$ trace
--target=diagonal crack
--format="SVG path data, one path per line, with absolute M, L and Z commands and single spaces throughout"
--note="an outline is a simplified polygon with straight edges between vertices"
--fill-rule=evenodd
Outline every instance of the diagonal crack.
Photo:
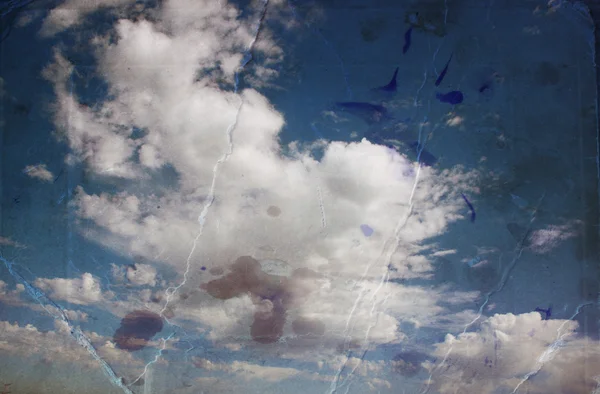
M 401 233 L 407 224 L 413 212 L 414 204 L 414 197 L 420 178 L 421 168 L 420 158 L 425 146 L 425 139 L 423 139 L 423 129 L 428 121 L 428 114 L 431 109 L 431 99 L 427 100 L 427 112 L 424 116 L 419 128 L 417 160 L 417 168 L 410 196 L 408 202 L 408 208 L 404 217 L 399 220 L 395 229 L 392 237 L 387 240 L 378 258 L 366 266 L 365 270 L 357 282 L 364 281 L 368 272 L 375 263 L 383 258 L 384 263 L 387 268 L 381 278 L 379 284 L 370 297 L 372 301 L 372 305 L 369 316 L 373 317 L 377 305 L 376 296 L 382 288 L 387 287 L 389 280 L 389 276 L 391 260 L 401 244 Z M 350 358 L 350 352 L 348 352 L 343 363 L 338 369 L 329 389 L 328 393 L 333 394 L 347 383 L 349 391 L 350 379 L 358 366 L 357 364 L 343 380 L 341 376 L 347 365 Z M 349 331 L 350 322 L 359 304 L 362 300 L 366 289 L 362 287 L 348 316 L 344 333 L 346 336 Z M 368 343 L 368 339 L 371 329 L 378 323 L 378 317 L 369 321 L 374 322 L 368 326 L 365 335 L 365 343 L 360 359 L 363 360 L 369 350 Z M 427 81 L 428 72 L 425 69 L 422 83 L 416 93 L 413 103 L 414 107 L 418 107 L 418 97 L 423 89 Z M 442 42 L 434 53 L 432 63 L 443 44 L 443 40 Z M 383 306 L 389 297 L 389 294 L 380 302 L 380 306 Z M 446 21 L 448 10 L 447 3 L 445 2 L 446 9 L 444 24 Z M 355 285 L 354 290 L 359 285 Z
M 501 291 L 504 287 L 508 279 L 509 274 L 514 268 L 521 257 L 525 248 L 525 245 L 532 226 L 536 218 L 537 212 L 545 196 L 545 191 L 538 201 L 536 206 L 531 214 L 529 225 L 517 247 L 516 254 L 504 272 L 499 282 L 497 287 L 486 294 L 485 300 L 480 307 L 476 316 L 472 321 L 465 325 L 462 334 L 466 333 L 467 329 L 477 322 L 483 315 L 483 310 L 490 300 L 492 295 Z M 454 348 L 452 343 L 439 365 L 432 369 L 426 382 L 424 383 L 426 386 L 422 394 L 426 394 L 430 390 L 433 374 L 443 366 Z
M 199 224 L 199 230 L 194 240 L 186 261 L 186 268 L 183 275 L 183 280 L 176 286 L 169 287 L 165 291 L 166 298 L 164 306 L 159 313 L 169 324 L 174 325 L 169 320 L 164 317 L 164 313 L 177 291 L 186 284 L 191 268 L 191 259 L 197 247 L 198 241 L 202 237 L 209 210 L 213 203 L 215 198 L 216 183 L 221 165 L 227 161 L 232 154 L 234 149 L 233 138 L 233 134 L 238 124 L 239 118 L 244 102 L 240 95 L 240 101 L 238 105 L 235 117 L 233 121 L 226 130 L 227 146 L 226 152 L 218 159 L 213 168 L 213 173 L 210 190 L 206 198 L 201 212 L 197 219 Z M 246 66 L 252 59 L 252 52 L 261 30 L 265 18 L 269 0 L 263 0 L 259 18 L 254 29 L 253 35 L 239 67 L 235 74 L 234 94 L 239 94 L 239 89 L 240 75 Z M 150 366 L 159 360 L 164 348 L 164 345 L 153 360 L 146 364 L 144 371 L 136 380 L 138 380 L 146 374 Z M 164 343 L 171 338 L 172 334 L 164 340 Z
M 552 360 L 557 352 L 565 345 L 563 338 L 569 334 L 569 331 L 561 333 L 562 328 L 569 322 L 573 320 L 580 312 L 583 307 L 595 304 L 592 302 L 588 302 L 579 305 L 572 316 L 561 324 L 557 330 L 557 337 L 555 341 L 549 345 L 549 346 L 538 358 L 536 368 L 532 371 L 526 374 L 511 393 L 512 394 L 517 393 L 521 385 L 522 385 L 531 377 L 537 374 L 542 368 L 545 363 Z
M 127 394 L 134 394 L 129 388 L 125 386 L 121 378 L 117 376 L 115 372 L 107 362 L 99 356 L 96 350 L 90 340 L 78 326 L 74 326 L 68 317 L 63 307 L 51 299 L 42 291 L 30 283 L 13 267 L 17 264 L 0 256 L 0 260 L 4 263 L 10 274 L 12 276 L 25 287 L 26 290 L 33 299 L 38 302 L 43 309 L 51 316 L 56 319 L 64 322 L 70 330 L 71 334 L 81 346 L 83 346 L 100 365 L 103 371 L 109 378 L 112 383 L 123 390 Z M 52 311 L 46 306 L 52 306 L 59 312 L 57 313 Z

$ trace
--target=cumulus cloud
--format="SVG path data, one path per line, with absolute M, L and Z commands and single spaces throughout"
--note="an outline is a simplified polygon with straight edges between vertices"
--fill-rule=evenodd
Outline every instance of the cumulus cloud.
M 10 290 L 6 282 L 0 280 L 0 302 L 7 305 L 17 306 L 21 306 L 25 304 L 21 298 L 21 293 L 22 295 L 24 289 L 23 285 L 19 284 L 16 286 L 14 290 Z
M 494 393 L 500 388 L 511 390 L 522 384 L 522 389 L 534 392 L 544 392 L 543 387 L 547 388 L 560 381 L 559 377 L 551 378 L 551 371 L 558 372 L 559 366 L 566 366 L 565 360 L 571 360 L 576 366 L 586 362 L 596 366 L 600 361 L 600 353 L 595 349 L 585 353 L 581 348 L 583 340 L 575 335 L 577 322 L 569 320 L 543 320 L 538 312 L 517 315 L 509 314 L 497 314 L 484 321 L 479 330 L 460 334 L 456 337 L 448 334 L 444 342 L 437 345 L 434 354 L 438 360 L 437 364 L 426 362 L 432 374 L 432 387 L 440 393 L 460 392 L 465 393 Z M 582 384 L 576 378 L 559 384 L 566 386 Z M 580 377 L 585 379 L 584 385 L 590 387 L 593 381 L 592 376 Z M 528 375 L 538 375 L 542 378 L 528 379 Z M 566 376 L 564 372 L 559 376 Z
M 76 342 L 70 334 L 70 329 L 61 321 L 56 321 L 54 330 L 43 331 L 31 324 L 21 325 L 0 320 L 0 332 L 2 336 L 0 343 L 0 352 L 11 357 L 34 357 L 54 363 L 59 367 L 70 368 L 75 364 L 94 369 L 98 367 L 97 361 L 91 357 L 87 350 Z M 143 364 L 128 353 L 114 348 L 111 343 L 100 335 L 91 336 L 98 353 L 101 357 L 105 358 L 107 362 L 124 367 L 129 366 L 139 368 Z
M 259 89 L 275 76 L 266 66 L 282 61 L 286 56 L 267 27 L 262 27 L 260 39 L 253 48 L 254 61 L 246 66 L 248 46 L 255 40 L 260 8 L 242 14 L 235 6 L 212 1 L 165 0 L 151 19 L 119 20 L 114 27 L 115 38 L 95 37 L 92 44 L 100 74 L 109 87 L 106 100 L 86 106 L 70 87 L 81 67 L 57 49 L 43 76 L 53 84 L 56 97 L 53 114 L 56 127 L 71 149 L 70 163 L 81 162 L 91 179 L 120 187 L 103 190 L 79 184 L 71 203 L 79 223 L 87 223 L 79 234 L 121 256 L 138 256 L 146 262 L 110 267 L 113 280 L 153 288 L 123 294 L 109 306 L 113 293 L 102 292 L 99 280 L 88 272 L 75 279 L 37 279 L 34 284 L 54 299 L 81 305 L 104 307 L 121 316 L 136 303 L 156 311 L 189 335 L 200 334 L 213 345 L 233 351 L 274 342 L 288 345 L 281 352 L 291 358 L 314 361 L 331 369 L 319 376 L 344 369 L 367 379 L 370 389 L 391 389 L 390 383 L 377 374 L 385 373 L 385 363 L 355 357 L 382 346 L 421 337 L 418 329 L 431 328 L 458 331 L 474 318 L 474 312 L 459 307 L 475 300 L 479 293 L 459 291 L 448 286 L 432 289 L 422 282 L 433 277 L 435 253 L 459 257 L 457 242 L 439 238 L 467 214 L 460 191 L 478 191 L 473 185 L 480 174 L 459 168 L 420 168 L 398 151 L 363 140 L 352 142 L 319 142 L 322 155 L 318 160 L 301 143 L 280 147 L 279 136 L 287 120 Z M 537 313 L 517 316 L 500 314 L 486 320 L 479 331 L 450 336 L 433 352 L 441 360 L 447 354 L 443 380 L 433 366 L 434 385 L 439 392 L 492 392 L 494 387 L 508 387 L 535 367 L 535 358 L 556 341 L 556 330 L 575 331 L 574 323 L 555 320 L 542 321 Z M 234 374 L 242 379 L 278 382 L 308 375 L 295 368 L 265 366 L 241 361 L 222 363 L 196 359 L 195 365 L 206 370 Z M 67 1 L 50 13 L 43 31 L 47 36 L 80 23 L 85 15 L 97 8 L 75 8 Z M 532 232 L 529 245 L 533 251 L 546 252 L 568 237 L 568 228 L 550 227 Z M 466 277 L 484 280 L 489 287 L 498 285 L 499 272 L 474 268 Z M 394 368 L 416 375 L 424 358 L 419 362 L 394 359 Z M 241 256 L 253 259 L 258 264 L 235 268 Z M 337 114 L 331 114 L 338 127 L 352 123 Z M 127 1 L 96 2 L 97 7 L 124 5 Z M 119 352 L 109 340 L 104 350 Z M 273 347 L 252 348 L 267 352 Z M 369 237 L 360 229 L 370 227 Z
M 149 265 L 145 264 L 134 264 L 127 267 L 127 279 L 133 284 L 139 286 L 145 285 L 156 286 L 156 277 L 157 273 L 155 268 Z
M 86 235 L 115 249 L 118 253 L 139 255 L 151 261 L 158 258 L 173 267 L 180 276 L 187 271 L 189 283 L 197 283 L 200 273 L 189 250 L 201 251 L 210 268 L 225 268 L 239 256 L 252 255 L 260 259 L 278 259 L 295 268 L 308 268 L 324 276 L 322 282 L 294 281 L 296 305 L 289 319 L 310 318 L 325 322 L 328 338 L 359 337 L 378 344 L 402 338 L 396 318 L 405 315 L 424 324 L 427 314 L 438 313 L 439 294 L 426 295 L 418 288 L 409 289 L 389 281 L 409 274 L 418 277 L 431 271 L 430 261 L 418 256 L 421 243 L 445 230 L 449 224 L 460 218 L 461 201 L 455 190 L 467 188 L 472 175 L 459 170 L 435 171 L 424 167 L 417 172 L 412 162 L 397 152 L 364 140 L 356 143 L 332 142 L 325 146 L 323 158 L 317 162 L 309 152 L 298 149 L 283 157 L 277 138 L 285 120 L 261 93 L 249 87 L 237 92 L 219 88 L 218 79 L 231 86 L 236 82 L 234 75 L 254 34 L 251 22 L 239 22 L 239 12 L 231 6 L 207 3 L 205 7 L 186 7 L 186 2 L 170 1 L 162 7 L 159 22 L 120 20 L 116 25 L 117 41 L 97 46 L 98 64 L 110 87 L 111 98 L 93 108 L 81 105 L 65 86 L 76 67 L 57 51 L 54 63 L 45 69 L 45 77 L 54 83 L 57 99 L 55 122 L 67 138 L 75 156 L 96 173 L 126 179 L 149 179 L 148 171 L 168 166 L 178 174 L 175 187 L 157 181 L 155 194 L 136 193 L 133 189 L 114 193 L 88 193 L 84 187 L 77 187 L 77 215 L 96 224 Z M 214 340 L 247 335 L 248 321 L 259 305 L 243 297 L 237 300 L 207 302 L 202 312 L 186 312 L 184 307 L 178 308 L 180 314 L 194 315 L 208 326 Z M 254 50 L 276 60 L 283 54 L 266 34 Z M 143 274 L 132 268 L 125 272 L 132 283 L 155 285 L 154 274 Z M 366 240 L 359 227 L 366 222 L 375 232 Z M 236 313 L 226 313 L 226 301 L 235 304 Z M 133 129 L 143 130 L 143 136 L 134 136 Z M 416 304 L 402 303 L 402 299 L 418 300 Z M 274 221 L 273 207 L 280 213 Z M 215 312 L 204 319 L 207 309 Z
M 310 379 L 316 378 L 320 380 L 318 376 L 306 371 L 299 369 L 287 367 L 275 367 L 240 361 L 234 361 L 227 363 L 215 362 L 205 358 L 194 357 L 191 362 L 199 369 L 211 372 L 220 371 L 229 373 L 232 377 L 246 381 L 254 379 L 270 383 L 279 382 L 296 377 L 302 377 Z M 361 361 L 356 361 L 357 366 Z M 368 364 L 366 361 L 364 364 Z
M 85 17 L 101 9 L 123 6 L 135 3 L 135 0 L 100 0 L 88 1 L 68 0 L 51 9 L 49 14 L 44 20 L 40 33 L 41 36 L 47 38 L 64 31 L 72 27 L 79 25 L 84 22 Z
M 38 288 L 43 291 L 52 299 L 60 301 L 66 301 L 74 304 L 85 305 L 97 303 L 113 296 L 109 293 L 102 293 L 101 284 L 99 280 L 89 273 L 83 273 L 80 278 L 64 279 L 66 278 L 37 278 L 33 284 Z

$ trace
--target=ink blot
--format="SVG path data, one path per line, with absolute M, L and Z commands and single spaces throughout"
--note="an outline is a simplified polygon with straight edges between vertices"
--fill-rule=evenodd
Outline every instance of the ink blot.
M 360 227 L 362 232 L 365 237 L 369 237 L 373 234 L 374 230 L 369 226 L 365 224 L 362 224 Z

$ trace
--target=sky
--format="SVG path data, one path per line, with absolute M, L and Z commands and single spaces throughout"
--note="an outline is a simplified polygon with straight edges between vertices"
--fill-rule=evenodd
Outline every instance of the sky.
M 597 326 L 597 261 L 587 254 L 580 195 L 588 191 L 585 179 L 570 176 L 584 164 L 569 161 L 579 141 L 555 130 L 579 117 L 579 107 L 551 117 L 556 96 L 570 102 L 595 99 L 590 88 L 570 89 L 574 76 L 554 67 L 577 50 L 579 75 L 593 73 L 584 20 L 576 11 L 530 1 L 512 21 L 524 25 L 510 34 L 483 33 L 475 48 L 467 22 L 481 15 L 458 2 L 432 20 L 445 37 L 414 28 L 412 64 L 403 63 L 398 96 L 381 98 L 370 88 L 387 84 L 395 61 L 382 62 L 384 42 L 404 40 L 406 10 L 380 3 L 369 17 L 334 2 L 297 3 L 280 0 L 243 2 L 174 0 L 153 3 L 116 0 L 83 3 L 68 0 L 61 3 L 37 2 L 18 14 L 4 53 L 2 100 L 14 109 L 5 118 L 3 174 L 3 224 L 0 281 L 0 382 L 15 392 L 216 393 L 244 392 L 501 393 L 597 393 L 600 365 Z M 367 124 L 331 105 L 335 101 L 367 101 L 362 97 L 383 101 L 397 120 L 401 136 L 421 141 L 441 160 L 434 166 L 419 165 L 408 151 L 369 142 Z M 541 33 L 564 35 L 575 24 L 583 33 L 573 34 L 574 50 L 565 42 L 546 50 L 555 57 L 539 60 L 515 50 L 515 62 L 482 64 L 480 51 L 500 52 L 495 59 L 505 59 L 506 45 L 487 46 L 501 38 L 533 43 Z M 455 107 L 435 101 L 433 83 L 451 53 L 459 77 L 448 75 L 448 90 L 460 88 L 471 101 Z M 494 67 L 494 97 L 477 96 L 477 74 Z M 37 60 L 14 61 L 23 36 L 36 40 Z M 547 100 L 528 117 L 510 97 L 521 94 L 523 101 Z M 502 8 L 491 16 L 502 32 L 509 30 Z M 517 65 L 529 62 L 535 65 L 519 75 Z M 543 94 L 520 82 L 543 85 Z M 551 121 L 545 125 L 528 123 L 545 116 Z M 428 68 L 439 51 L 438 67 Z M 456 49 L 444 47 L 446 36 Z M 391 8 L 398 15 L 384 19 Z

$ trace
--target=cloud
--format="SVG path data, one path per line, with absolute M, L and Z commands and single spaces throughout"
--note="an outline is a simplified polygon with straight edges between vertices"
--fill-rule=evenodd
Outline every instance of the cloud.
M 0 302 L 7 305 L 16 306 L 22 306 L 26 303 L 21 299 L 21 295 L 25 287 L 19 283 L 14 290 L 9 290 L 6 282 L 0 280 Z
M 134 3 L 134 0 L 97 0 L 84 2 L 76 0 L 66 0 L 57 6 L 51 9 L 49 15 L 44 19 L 42 27 L 40 31 L 41 36 L 47 38 L 62 32 L 70 28 L 81 24 L 87 16 L 103 8 L 120 7 Z
M 83 273 L 80 278 L 65 279 L 65 278 L 36 278 L 33 285 L 45 292 L 49 298 L 58 301 L 66 301 L 73 304 L 84 305 L 98 303 L 112 297 L 112 293 L 103 293 L 101 289 L 101 282 L 90 273 Z
M 545 228 L 532 231 L 527 240 L 527 246 L 537 253 L 547 253 L 554 249 L 562 242 L 577 235 L 572 226 L 566 225 L 550 225 Z
M 286 357 L 340 361 L 339 355 L 405 341 L 419 328 L 457 329 L 473 319 L 473 312 L 448 308 L 473 301 L 477 295 L 441 287 L 434 290 L 418 282 L 433 276 L 432 254 L 456 246 L 438 245 L 439 237 L 466 214 L 459 191 L 470 191 L 478 174 L 460 168 L 446 169 L 418 168 L 405 155 L 367 141 L 322 143 L 323 157 L 317 160 L 299 144 L 281 147 L 278 139 L 286 120 L 252 81 L 268 82 L 267 65 L 282 61 L 285 55 L 267 28 L 254 48 L 255 61 L 244 69 L 244 84 L 237 84 L 236 74 L 253 37 L 253 11 L 247 21 L 236 8 L 216 2 L 169 1 L 155 14 L 157 22 L 120 19 L 115 25 L 116 41 L 96 37 L 93 44 L 99 71 L 108 85 L 108 99 L 88 107 L 66 87 L 80 67 L 58 51 L 43 74 L 55 88 L 54 122 L 72 150 L 72 158 L 103 182 L 119 184 L 118 191 L 100 191 L 85 185 L 77 186 L 73 203 L 78 220 L 89 224 L 80 234 L 122 256 L 139 256 L 148 263 L 112 267 L 113 278 L 139 286 L 170 286 L 173 294 L 160 288 L 119 295 L 119 302 L 101 304 L 113 295 L 101 291 L 99 281 L 87 273 L 76 279 L 38 279 L 35 284 L 55 299 L 82 305 L 95 304 L 119 314 L 137 302 L 150 305 L 191 335 L 201 334 L 215 346 L 237 350 L 260 343 L 287 342 Z M 502 342 L 502 361 L 519 357 L 520 363 L 501 362 L 493 368 L 510 381 L 531 369 L 532 359 L 525 360 L 511 344 L 520 341 L 531 354 L 542 350 L 552 341 L 544 325 L 557 328 L 553 321 L 543 322 L 537 314 L 519 316 L 520 325 L 498 315 L 489 320 L 479 333 L 463 334 L 437 347 L 436 354 L 442 357 L 453 343 L 451 368 L 461 389 L 486 391 L 500 380 L 459 380 L 474 371 L 487 378 L 490 374 L 481 360 L 494 355 L 493 341 Z M 237 361 L 226 364 L 196 361 L 200 368 L 234 374 L 243 379 L 276 382 L 304 375 L 295 368 L 269 367 Z M 377 374 L 384 374 L 384 364 L 348 356 L 345 364 L 374 388 L 390 389 L 390 383 Z M 234 263 L 242 256 L 252 256 L 261 268 L 253 277 L 234 272 Z M 53 16 L 48 23 L 63 28 L 79 23 L 82 12 L 66 11 L 63 25 Z M 529 343 L 517 327 L 525 325 L 541 330 Z M 441 392 L 452 391 L 454 379 L 436 383 Z M 418 370 L 414 363 L 395 360 L 397 369 Z M 556 239 L 540 231 L 537 246 Z M 277 326 L 272 335 L 255 335 L 267 326 Z M 367 238 L 360 228 L 363 224 L 374 230 Z M 472 358 L 466 347 L 477 350 L 479 358 Z
M 70 368 L 74 363 L 94 370 L 98 368 L 98 363 L 70 334 L 70 329 L 61 321 L 56 320 L 55 329 L 48 331 L 42 331 L 32 324 L 21 325 L 0 320 L 0 331 L 2 338 L 0 342 L 0 353 L 14 357 L 27 358 L 32 357 L 63 365 L 63 367 Z M 130 367 L 139 369 L 144 364 L 126 352 L 115 349 L 113 345 L 104 338 L 96 334 L 90 336 L 99 355 L 112 365 L 118 365 L 123 368 Z
M 35 166 L 31 165 L 27 166 L 22 172 L 26 173 L 29 177 L 41 180 L 47 182 L 51 182 L 54 178 L 53 174 L 47 169 L 45 164 L 41 164 Z
M 139 286 L 147 285 L 154 286 L 156 285 L 156 277 L 157 273 L 155 268 L 149 265 L 145 264 L 134 264 L 127 267 L 127 279 L 133 284 Z
M 560 378 L 552 377 L 551 371 L 558 372 L 558 366 L 566 365 L 565 360 L 570 360 L 575 366 L 587 361 L 596 366 L 600 361 L 600 353 L 594 349 L 586 353 L 580 348 L 582 341 L 575 334 L 577 322 L 569 320 L 543 320 L 538 312 L 518 315 L 508 314 L 497 314 L 485 320 L 478 331 L 462 333 L 456 337 L 448 334 L 444 342 L 437 345 L 434 355 L 438 360 L 437 364 L 425 363 L 433 373 L 432 388 L 441 393 L 459 392 L 466 393 L 494 393 L 500 388 L 511 391 L 523 380 L 522 389 L 534 392 L 545 392 L 542 388 L 557 387 L 551 384 L 559 384 Z M 529 374 L 536 375 L 537 368 L 541 368 L 535 379 L 523 379 Z M 586 381 L 585 385 L 590 385 L 593 380 L 591 376 L 585 376 Z M 574 378 L 564 385 L 577 385 Z
M 283 156 L 277 137 L 285 121 L 263 94 L 249 87 L 233 93 L 234 74 L 252 37 L 252 24 L 239 23 L 239 12 L 229 6 L 218 9 L 214 3 L 188 8 L 185 2 L 172 1 L 161 8 L 159 22 L 120 20 L 116 25 L 117 41 L 97 46 L 99 67 L 110 88 L 111 98 L 93 108 L 82 106 L 64 85 L 75 68 L 57 51 L 54 64 L 46 68 L 45 77 L 54 83 L 57 100 L 55 123 L 63 132 L 76 157 L 92 171 L 102 176 L 151 181 L 155 194 L 137 193 L 133 187 L 117 193 L 92 193 L 79 186 L 76 191 L 77 216 L 96 225 L 84 234 L 124 255 L 134 254 L 170 265 L 180 276 L 187 272 L 187 283 L 203 283 L 193 250 L 200 251 L 209 268 L 225 269 L 241 256 L 251 255 L 260 260 L 279 259 L 294 269 L 307 268 L 323 276 L 319 282 L 296 279 L 289 290 L 295 300 L 295 310 L 287 314 L 282 336 L 293 336 L 291 321 L 307 318 L 325 323 L 325 339 L 342 341 L 345 336 L 376 344 L 402 339 L 397 320 L 401 315 L 424 324 L 433 324 L 432 316 L 442 312 L 436 304 L 443 296 L 389 282 L 400 277 L 425 277 L 432 270 L 429 260 L 419 256 L 420 244 L 444 231 L 452 222 L 461 218 L 462 203 L 456 190 L 466 189 L 473 175 L 458 169 L 439 172 L 424 167 L 418 172 L 407 158 L 394 151 L 365 140 L 353 143 L 332 142 L 324 146 L 324 157 L 317 162 L 309 152 L 292 148 L 291 155 Z M 247 336 L 252 316 L 268 305 L 241 295 L 237 300 L 217 301 L 204 297 L 201 312 L 177 305 L 176 317 L 191 316 L 203 323 L 213 341 Z M 266 34 L 255 51 L 280 59 L 282 53 Z M 137 284 L 155 284 L 154 274 L 142 274 L 129 268 L 125 274 Z M 158 177 L 159 170 L 168 166 L 176 175 L 175 185 Z M 375 230 L 367 240 L 359 228 L 365 223 Z M 268 213 L 275 206 L 280 214 L 275 217 Z M 134 136 L 133 129 L 143 130 L 142 137 Z M 205 222 L 201 229 L 199 219 L 203 214 Z M 206 200 L 214 191 L 214 200 Z M 402 300 L 416 300 L 413 305 Z
M 265 366 L 241 361 L 234 361 L 230 363 L 216 363 L 206 359 L 198 358 L 193 358 L 193 364 L 197 367 L 211 372 L 218 371 L 222 371 L 227 372 L 236 377 L 245 380 L 249 380 L 256 379 L 265 382 L 278 382 L 298 376 L 303 374 L 303 372 L 294 368 Z

